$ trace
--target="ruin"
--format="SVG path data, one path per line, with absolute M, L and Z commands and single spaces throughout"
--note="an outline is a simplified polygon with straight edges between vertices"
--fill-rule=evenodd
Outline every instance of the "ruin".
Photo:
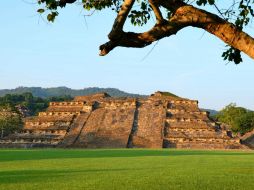
M 216 123 L 211 120 L 208 113 L 200 110 L 198 107 L 198 101 L 186 99 L 170 95 L 161 92 L 158 92 L 146 98 L 112 98 L 108 94 L 103 93 L 87 96 L 80 96 L 69 102 L 51 102 L 47 110 L 34 117 L 30 117 L 25 120 L 25 125 L 21 132 L 17 132 L 6 137 L 0 140 L 0 147 L 51 147 L 74 148 L 182 148 L 205 149 L 244 149 L 249 147 L 242 144 L 239 138 L 233 137 L 231 132 L 223 129 Z

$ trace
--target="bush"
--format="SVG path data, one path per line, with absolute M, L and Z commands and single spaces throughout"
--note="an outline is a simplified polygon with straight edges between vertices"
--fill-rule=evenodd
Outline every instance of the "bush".
M 254 129 L 254 112 L 241 107 L 237 107 L 236 104 L 230 104 L 223 109 L 215 116 L 218 121 L 221 122 L 225 123 L 231 126 L 231 130 L 235 133 L 239 133 L 244 134 Z

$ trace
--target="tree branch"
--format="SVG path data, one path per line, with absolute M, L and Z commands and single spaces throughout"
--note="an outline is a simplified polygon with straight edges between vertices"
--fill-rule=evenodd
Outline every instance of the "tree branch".
M 253 37 L 250 36 L 236 27 L 235 25 L 223 19 L 216 15 L 211 13 L 194 7 L 189 5 L 185 5 L 187 6 L 180 7 L 175 13 L 176 17 L 175 17 L 177 22 L 183 22 L 189 25 L 194 27 L 201 28 L 214 35 L 220 39 L 227 44 L 243 52 L 249 56 L 254 59 L 254 41 Z
M 163 18 L 162 14 L 160 10 L 156 0 L 149 0 L 149 2 L 152 8 L 156 18 L 157 24 L 158 24 L 162 23 L 164 19 Z
M 64 4 L 69 3 L 70 3 L 70 4 L 75 2 L 77 0 L 61 0 L 58 2 L 62 3 L 66 3 Z
M 153 42 L 161 39 L 175 34 L 183 28 L 187 26 L 185 25 L 187 24 L 178 22 L 168 21 L 169 22 L 164 22 L 161 24 L 156 24 L 153 28 L 146 32 L 142 33 L 126 32 L 122 32 L 121 34 L 121 38 L 115 41 L 110 40 L 110 41 L 100 46 L 100 55 L 102 56 L 106 55 L 117 46 L 126 47 L 142 48 L 149 45 Z
M 151 44 L 153 42 L 177 33 L 180 30 L 186 26 L 186 24 L 178 22 L 172 21 L 172 18 L 168 21 L 163 20 L 162 16 L 159 10 L 157 10 L 158 4 L 162 0 L 151 0 L 152 4 L 156 7 L 152 10 L 155 11 L 155 15 L 158 16 L 159 23 L 154 26 L 153 28 L 146 32 L 142 33 L 127 32 L 123 32 L 123 26 L 130 11 L 134 3 L 134 0 L 125 0 L 122 6 L 122 8 L 118 15 L 112 28 L 112 30 L 108 36 L 110 41 L 103 44 L 99 47 L 101 57 L 106 55 L 117 46 L 126 47 L 130 47 L 141 48 Z M 170 0 L 178 5 L 182 5 L 180 0 L 174 0 Z M 161 18 L 164 22 L 160 22 Z
M 59 0 L 59 2 L 58 3 L 60 7 L 63 7 L 67 4 L 71 4 L 77 1 L 75 0 Z
M 153 42 L 168 36 L 175 34 L 180 30 L 185 27 L 190 26 L 194 27 L 201 28 L 212 34 L 216 36 L 229 45 L 245 53 L 254 59 L 254 39 L 250 36 L 244 32 L 240 30 L 234 25 L 212 13 L 208 12 L 192 6 L 185 3 L 181 0 L 156 0 L 157 3 L 171 11 L 172 11 L 173 15 L 168 22 L 157 24 L 151 29 L 148 31 L 143 33 L 123 32 L 122 29 L 127 16 L 134 2 L 130 0 L 125 0 L 125 3 L 129 3 L 127 7 L 124 6 L 121 15 L 119 11 L 116 21 L 109 36 L 110 41 L 100 46 L 101 51 L 100 55 L 104 55 L 108 54 L 111 50 L 118 46 L 127 47 L 134 47 L 141 48 L 151 44 Z
M 121 9 L 118 14 L 116 18 L 111 31 L 108 36 L 110 40 L 116 40 L 120 37 L 123 30 L 123 27 L 129 13 L 135 1 L 136 0 L 125 0 L 121 7 Z

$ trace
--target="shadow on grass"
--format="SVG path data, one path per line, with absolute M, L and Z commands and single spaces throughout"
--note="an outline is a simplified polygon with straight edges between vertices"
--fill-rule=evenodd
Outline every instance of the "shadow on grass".
M 123 157 L 127 157 L 162 156 L 188 156 L 194 155 L 203 156 L 201 155 L 208 156 L 238 156 L 243 155 L 248 156 L 254 156 L 254 152 L 252 151 L 242 152 L 244 151 L 224 151 L 190 150 L 185 150 L 163 149 L 131 149 L 93 149 L 95 150 L 87 149 L 32 149 L 28 150 L 20 149 L 0 149 L 0 162 L 10 161 L 33 160 L 51 159 L 80 158 L 104 158 Z
M 121 168 L 117 169 L 89 169 L 83 170 L 85 169 L 75 170 L 21 170 L 5 171 L 1 171 L 0 174 L 0 178 L 1 184 L 20 183 L 28 183 L 33 182 L 31 183 L 42 182 L 48 180 L 52 181 L 54 180 L 58 180 L 59 178 L 63 178 L 63 180 L 67 177 L 78 175 L 83 175 L 87 173 L 89 175 L 93 173 L 99 173 L 120 172 L 127 171 L 132 170 L 130 171 L 137 170 L 145 170 L 145 168 L 140 168 L 136 169 L 130 168 L 131 169 L 125 168 Z

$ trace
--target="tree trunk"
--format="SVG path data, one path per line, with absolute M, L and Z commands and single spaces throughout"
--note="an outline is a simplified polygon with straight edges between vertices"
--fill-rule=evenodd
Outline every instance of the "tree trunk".
M 176 11 L 176 12 L 177 17 L 176 18 L 178 22 L 189 22 L 189 25 L 195 27 L 201 28 L 214 35 L 219 38 L 227 44 L 245 53 L 254 59 L 254 39 L 250 36 L 244 32 L 240 30 L 234 25 L 221 18 L 216 15 L 200 9 L 196 8 L 192 6 L 185 6 L 180 8 Z

